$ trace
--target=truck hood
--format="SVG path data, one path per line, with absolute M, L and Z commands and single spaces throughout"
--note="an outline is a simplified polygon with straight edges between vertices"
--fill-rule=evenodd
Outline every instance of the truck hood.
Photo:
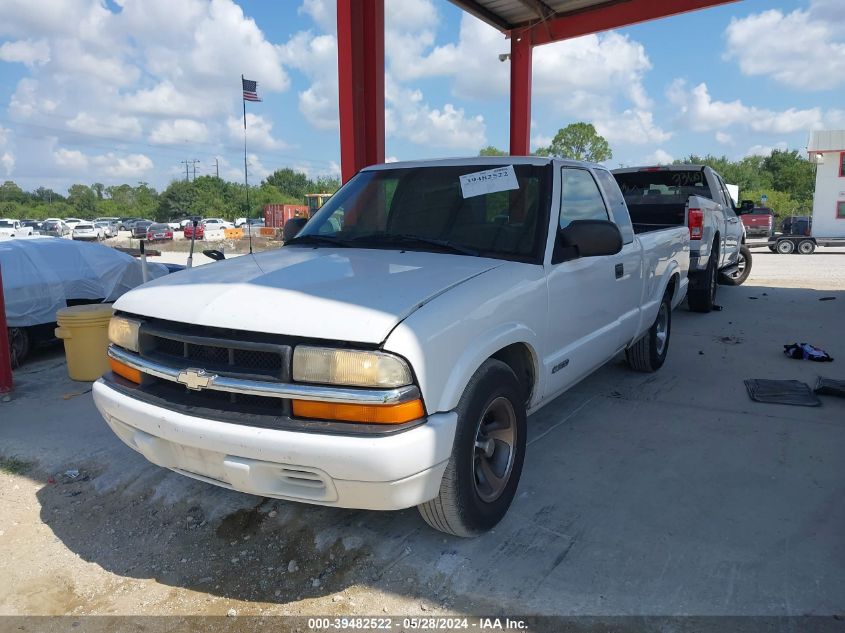
M 328 248 L 309 248 L 296 246 L 212 263 L 157 279 L 127 293 L 114 304 L 116 309 L 143 316 L 214 327 L 324 339 L 372 343 L 381 343 L 396 325 L 431 299 L 467 280 L 503 264 L 498 260 L 449 254 L 391 250 Z

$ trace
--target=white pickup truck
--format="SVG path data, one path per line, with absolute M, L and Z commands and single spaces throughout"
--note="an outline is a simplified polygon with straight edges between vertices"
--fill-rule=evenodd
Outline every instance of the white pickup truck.
M 614 170 L 613 173 L 623 193 L 635 227 L 688 226 L 691 243 L 688 302 L 691 309 L 698 312 L 710 312 L 715 304 L 717 284 L 740 285 L 749 277 L 752 262 L 750 251 L 745 244 L 745 227 L 739 220 L 733 199 L 721 176 L 708 166 L 681 164 L 672 166 L 626 168 Z
M 26 236 L 31 236 L 33 231 L 32 227 L 27 226 L 23 226 L 19 220 L 8 218 L 0 218 L 0 238 L 10 238 Z
M 687 289 L 689 234 L 684 226 L 635 234 L 619 187 L 609 172 L 593 164 L 531 157 L 507 157 L 396 163 L 368 167 L 343 186 L 283 249 L 210 264 L 151 282 L 120 297 L 110 328 L 112 370 L 93 386 L 96 405 L 117 436 L 152 462 L 206 482 L 262 496 L 344 507 L 389 510 L 417 506 L 431 527 L 468 537 L 490 529 L 504 516 L 514 497 L 525 457 L 527 416 L 624 351 L 633 369 L 653 372 L 663 364 L 669 345 L 672 309 L 682 301 Z

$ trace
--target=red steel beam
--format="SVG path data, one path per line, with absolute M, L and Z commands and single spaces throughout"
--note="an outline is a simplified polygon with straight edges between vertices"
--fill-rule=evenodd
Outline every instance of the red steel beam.
M 9 341 L 6 317 L 3 287 L 2 280 L 2 270 L 0 270 L 0 394 L 4 394 L 13 390 L 13 378 L 11 364 L 11 351 Z
M 546 44 L 602 31 L 631 25 L 737 1 L 733 0 L 621 0 L 614 3 L 600 5 L 564 15 L 524 28 L 514 28 L 511 32 L 511 37 L 526 37 L 535 46 Z
M 342 179 L 345 183 L 361 169 L 369 165 L 384 162 L 385 149 L 384 46 L 384 0 L 337 0 L 339 104 Z
M 530 129 L 532 85 L 532 46 L 528 38 L 517 35 L 511 38 L 510 98 L 510 154 L 516 156 L 526 156 L 530 154 Z

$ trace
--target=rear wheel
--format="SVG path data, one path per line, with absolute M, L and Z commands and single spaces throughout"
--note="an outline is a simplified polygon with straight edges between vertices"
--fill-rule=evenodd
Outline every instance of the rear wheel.
M 29 353 L 30 347 L 30 338 L 28 333 L 25 328 L 12 327 L 8 329 L 9 343 L 12 367 L 16 367 L 20 365 Z
M 812 254 L 815 250 L 816 247 L 814 242 L 811 240 L 802 240 L 798 245 L 798 252 L 805 255 Z
M 438 497 L 418 506 L 421 516 L 432 528 L 461 537 L 476 536 L 492 528 L 504 517 L 515 495 L 524 461 L 526 442 L 526 415 L 523 391 L 516 376 L 509 366 L 498 360 L 488 359 L 472 377 L 456 409 L 458 420 L 452 453 L 441 482 Z
M 777 243 L 776 247 L 778 254 L 791 254 L 795 249 L 794 243 L 790 240 L 782 240 Z
M 742 285 L 750 275 L 752 263 L 752 259 L 750 249 L 746 246 L 742 244 L 738 257 L 736 270 L 732 273 L 728 274 L 723 274 L 721 279 L 722 283 L 726 285 L 737 286 Z
M 628 364 L 634 370 L 644 372 L 654 372 L 661 368 L 667 356 L 671 331 L 671 291 L 667 289 L 660 306 L 656 319 L 646 334 L 625 351 Z

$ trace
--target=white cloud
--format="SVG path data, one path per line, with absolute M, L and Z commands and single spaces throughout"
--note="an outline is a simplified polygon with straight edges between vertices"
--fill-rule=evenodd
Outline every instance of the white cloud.
M 639 144 L 652 144 L 665 142 L 672 137 L 672 133 L 665 131 L 654 123 L 653 116 L 650 111 L 639 109 L 629 109 L 619 113 L 615 113 L 608 111 L 602 112 L 600 108 L 596 108 L 592 116 L 597 132 L 611 142 Z
M 310 16 L 320 27 L 324 31 L 330 33 L 335 32 L 337 23 L 336 12 L 336 0 L 304 0 L 299 9 L 300 14 L 304 13 Z
M 29 78 L 24 78 L 19 81 L 15 91 L 10 98 L 9 109 L 11 113 L 22 118 L 29 118 L 38 114 L 48 114 L 52 112 L 56 109 L 57 105 L 56 101 L 45 96 L 41 96 L 39 89 L 39 84 L 36 80 Z
M 755 145 L 751 147 L 746 151 L 745 156 L 758 156 L 767 157 L 771 155 L 774 150 L 785 151 L 788 146 L 786 142 L 780 141 L 773 146 L 759 145 Z
M 717 131 L 715 135 L 715 139 L 719 144 L 723 145 L 732 146 L 734 143 L 733 137 L 731 135 L 721 131 Z
M 207 126 L 203 123 L 190 119 L 177 119 L 170 121 L 163 121 L 156 126 L 152 131 L 149 138 L 150 142 L 156 144 L 175 144 L 205 142 L 209 139 L 209 132 Z
M 125 117 L 118 115 L 96 116 L 81 111 L 77 116 L 67 122 L 67 128 L 92 136 L 111 138 L 119 140 L 136 138 L 141 135 L 142 127 L 138 119 L 134 117 Z
M 131 154 L 124 156 L 119 156 L 111 152 L 104 155 L 100 155 L 93 158 L 93 163 L 102 169 L 105 174 L 114 178 L 131 179 L 136 179 L 153 169 L 154 165 L 152 160 L 144 154 Z
M 756 132 L 782 134 L 821 128 L 824 124 L 826 117 L 820 108 L 800 110 L 793 108 L 782 111 L 775 111 L 746 105 L 739 99 L 728 102 L 713 100 L 705 83 L 700 84 L 689 90 L 683 80 L 676 80 L 667 91 L 667 96 L 670 102 L 679 108 L 681 123 L 686 127 L 695 131 L 705 131 L 720 130 L 732 126 L 741 126 Z
M 88 159 L 81 151 L 75 150 L 71 150 L 64 148 L 60 148 L 53 152 L 55 163 L 61 167 L 77 170 L 87 169 L 88 165 Z
M 310 32 L 298 32 L 287 43 L 279 48 L 281 58 L 286 64 L 303 72 L 310 81 L 309 87 L 299 93 L 299 110 L 308 122 L 317 129 L 337 129 L 338 123 L 337 41 L 333 34 L 314 35 Z
M 14 167 L 16 163 L 15 156 L 9 151 L 5 151 L 0 157 L 0 165 L 2 165 L 4 169 L 6 176 L 11 176 L 14 170 Z
M 736 60 L 745 75 L 766 75 L 785 85 L 806 90 L 819 90 L 835 88 L 845 83 L 845 9 L 841 0 L 815 0 L 806 10 L 800 9 L 787 13 L 774 9 L 732 20 L 726 31 L 727 43 L 726 58 Z
M 47 41 L 43 39 L 37 40 L 28 39 L 10 42 L 6 42 L 0 45 L 0 60 L 8 62 L 15 62 L 22 63 L 30 67 L 46 63 L 50 58 L 50 47 Z
M 272 136 L 273 123 L 261 115 L 257 115 L 252 113 L 247 113 L 246 117 L 247 125 L 247 139 L 249 147 L 256 149 L 263 149 L 270 150 L 283 148 L 287 146 L 284 142 L 276 139 Z M 230 137 L 233 142 L 242 142 L 244 133 L 243 122 L 243 118 L 231 116 L 227 118 L 226 124 Z
M 655 165 L 665 165 L 670 164 L 674 161 L 674 157 L 660 147 L 653 153 L 649 155 L 645 158 L 645 163 Z

